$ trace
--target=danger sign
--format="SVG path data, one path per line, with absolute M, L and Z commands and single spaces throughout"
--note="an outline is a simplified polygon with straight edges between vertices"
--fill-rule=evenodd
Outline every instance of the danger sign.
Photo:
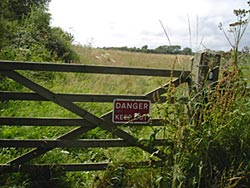
M 113 114 L 112 121 L 115 123 L 124 123 L 128 122 L 137 123 L 148 123 L 149 121 L 150 104 L 151 104 L 150 100 L 133 100 L 119 99 L 115 99 L 113 103 Z

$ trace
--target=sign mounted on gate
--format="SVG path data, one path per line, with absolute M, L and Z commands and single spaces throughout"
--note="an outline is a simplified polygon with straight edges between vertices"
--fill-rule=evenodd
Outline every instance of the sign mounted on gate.
M 136 123 L 145 124 L 149 122 L 149 116 L 151 100 L 135 100 L 119 99 L 115 99 L 113 102 L 113 114 L 112 119 L 113 123 Z

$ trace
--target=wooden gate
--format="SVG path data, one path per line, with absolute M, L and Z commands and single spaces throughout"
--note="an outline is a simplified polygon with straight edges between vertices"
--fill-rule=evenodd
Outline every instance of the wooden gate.
M 149 140 L 140 140 L 123 130 L 119 125 L 112 122 L 112 112 L 109 112 L 99 117 L 78 106 L 73 102 L 112 102 L 116 99 L 138 99 L 149 100 L 154 103 L 154 97 L 157 95 L 162 103 L 166 100 L 162 95 L 167 92 L 170 84 L 176 87 L 185 82 L 190 82 L 190 75 L 191 71 L 185 71 L 158 69 L 118 67 L 97 66 L 68 64 L 36 63 L 5 61 L 0 61 L 0 73 L 6 77 L 10 78 L 28 88 L 34 92 L 20 92 L 0 91 L 0 101 L 19 100 L 42 101 L 50 101 L 62 107 L 79 116 L 79 118 L 40 118 L 4 117 L 0 117 L 0 125 L 11 126 L 80 126 L 54 140 L 27 140 L 29 139 L 22 140 L 4 139 L 0 138 L 0 147 L 29 148 L 36 148 L 0 166 L 0 173 L 35 170 L 39 168 L 51 170 L 54 168 L 66 171 L 82 171 L 101 170 L 106 169 L 110 163 L 103 162 L 99 163 L 63 164 L 52 165 L 42 164 L 29 164 L 31 160 L 55 148 L 76 148 L 117 147 L 137 147 L 146 152 L 154 156 L 158 159 L 149 163 L 148 161 L 136 162 L 129 162 L 125 164 L 127 168 L 135 168 L 141 166 L 149 166 L 161 164 L 166 158 L 166 154 L 156 147 L 165 143 L 164 139 L 156 139 L 153 147 Z M 67 94 L 55 93 L 44 87 L 32 81 L 19 72 L 19 70 L 65 72 L 100 74 L 134 75 L 141 76 L 174 77 L 173 81 L 170 82 L 149 92 L 144 95 L 102 95 L 80 94 Z M 99 127 L 111 133 L 117 139 L 76 139 L 78 136 L 98 127 Z M 157 126 L 161 125 L 161 119 L 150 119 L 150 122 L 144 125 Z M 194 66 L 198 68 L 202 61 L 200 57 L 199 64 Z M 133 127 L 140 124 L 133 123 Z

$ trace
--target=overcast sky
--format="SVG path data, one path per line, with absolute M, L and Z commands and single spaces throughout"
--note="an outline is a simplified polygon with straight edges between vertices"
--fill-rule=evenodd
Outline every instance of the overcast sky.
M 169 45 L 169 42 L 159 21 L 160 19 L 166 30 L 172 45 L 181 45 L 182 48 L 187 47 L 192 47 L 194 51 L 204 49 L 204 47 L 215 50 L 229 50 L 230 46 L 223 33 L 218 27 L 220 21 L 228 31 L 228 25 L 236 20 L 236 18 L 233 13 L 233 9 L 244 8 L 249 8 L 245 0 L 52 0 L 48 9 L 52 15 L 51 26 L 58 26 L 74 35 L 76 43 L 87 45 L 90 43 L 95 47 L 118 47 L 122 46 L 135 47 L 141 47 L 147 44 L 151 49 L 161 45 Z M 240 46 L 250 46 L 250 32 L 249 27 Z M 190 41 L 189 22 L 190 23 L 191 39 Z

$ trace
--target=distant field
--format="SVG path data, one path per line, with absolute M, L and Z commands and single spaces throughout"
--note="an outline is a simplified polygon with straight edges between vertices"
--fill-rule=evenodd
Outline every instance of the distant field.
M 152 54 L 138 53 L 119 51 L 112 50 L 94 49 L 88 48 L 76 47 L 76 52 L 80 55 L 81 63 L 86 64 L 103 65 L 114 66 L 137 67 L 155 68 L 175 70 L 189 70 L 190 64 L 190 56 L 180 55 L 172 55 Z M 68 81 L 73 83 L 67 85 L 77 88 L 74 84 L 82 84 L 84 83 L 84 87 L 79 88 L 84 88 L 84 92 L 103 93 L 108 94 L 143 94 L 153 89 L 161 86 L 170 80 L 170 78 L 164 77 L 131 76 L 109 75 L 92 75 L 88 74 L 84 82 L 76 82 L 75 76 L 68 80 Z M 74 88 L 69 88 L 70 91 Z
M 188 70 L 190 65 L 190 56 L 180 55 L 170 55 L 154 54 L 138 53 L 122 51 L 110 50 L 96 49 L 79 47 L 75 47 L 76 52 L 79 54 L 82 63 L 91 64 L 107 65 L 118 66 L 122 66 L 143 67 L 160 68 L 173 69 L 171 68 L 182 70 Z

